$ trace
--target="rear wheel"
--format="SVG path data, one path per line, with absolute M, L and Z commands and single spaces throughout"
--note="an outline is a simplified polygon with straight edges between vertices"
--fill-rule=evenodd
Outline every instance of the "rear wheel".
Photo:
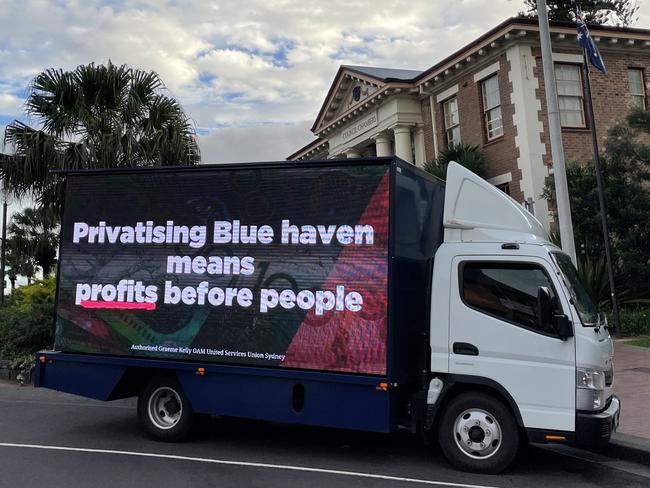
M 446 458 L 456 467 L 466 471 L 488 473 L 498 473 L 506 469 L 515 459 L 519 445 L 519 430 L 511 412 L 501 401 L 490 395 L 481 393 L 465 393 L 451 400 L 446 407 L 439 424 L 438 433 L 439 442 Z
M 159 377 L 153 379 L 146 384 L 141 391 L 138 400 L 138 416 L 141 426 L 150 437 L 156 440 L 171 442 L 179 441 L 187 437 L 192 428 L 195 415 L 178 381 L 172 377 Z

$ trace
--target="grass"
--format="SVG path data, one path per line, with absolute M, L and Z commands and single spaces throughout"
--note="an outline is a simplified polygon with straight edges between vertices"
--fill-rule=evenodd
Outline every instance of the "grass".
M 631 345 L 643 347 L 650 348 L 650 337 L 645 337 L 647 338 L 641 338 L 633 340 L 627 341 L 625 341 L 626 344 Z

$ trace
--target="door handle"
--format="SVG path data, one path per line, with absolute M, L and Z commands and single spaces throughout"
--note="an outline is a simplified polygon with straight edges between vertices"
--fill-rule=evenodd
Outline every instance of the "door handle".
M 470 343 L 458 342 L 453 343 L 453 354 L 463 355 L 478 356 L 479 352 L 478 348 L 474 345 Z

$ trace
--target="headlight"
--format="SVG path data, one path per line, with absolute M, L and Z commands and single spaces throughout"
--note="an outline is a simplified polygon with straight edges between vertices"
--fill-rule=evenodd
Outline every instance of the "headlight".
M 583 368 L 577 368 L 576 372 L 577 402 L 577 410 L 593 411 L 602 409 L 605 405 L 605 373 L 602 371 Z
M 597 390 L 604 390 L 605 386 L 605 373 L 602 371 L 583 368 L 577 368 L 576 373 L 576 387 L 579 388 Z

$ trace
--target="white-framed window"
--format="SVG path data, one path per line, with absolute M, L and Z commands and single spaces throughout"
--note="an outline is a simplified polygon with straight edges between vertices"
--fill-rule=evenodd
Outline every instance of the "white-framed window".
M 498 76 L 495 75 L 481 82 L 482 91 L 484 116 L 486 135 L 488 141 L 494 139 L 503 135 L 503 126 L 501 108 Z
M 645 111 L 646 107 L 646 97 L 643 70 L 639 68 L 628 68 L 628 82 L 630 97 L 630 108 L 639 108 Z
M 572 64 L 555 64 L 555 72 L 561 125 L 564 127 L 585 127 L 584 105 L 583 101 L 582 80 L 580 71 L 581 66 Z
M 460 123 L 457 97 L 453 97 L 443 103 L 444 120 L 447 143 L 447 145 L 456 144 L 461 142 L 460 133 Z

